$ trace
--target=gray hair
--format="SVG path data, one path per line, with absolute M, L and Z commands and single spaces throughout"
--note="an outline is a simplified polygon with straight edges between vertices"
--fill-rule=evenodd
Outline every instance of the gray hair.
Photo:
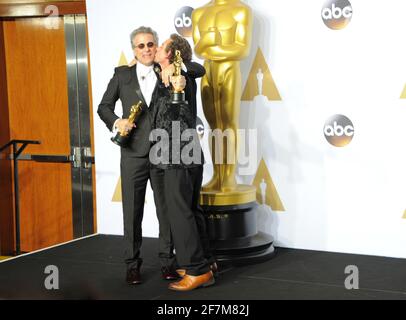
M 139 34 L 151 34 L 153 37 L 155 44 L 158 45 L 158 35 L 156 31 L 149 27 L 141 26 L 133 31 L 130 35 L 131 48 L 132 46 L 133 50 L 135 47 L 133 43 L 133 39 Z

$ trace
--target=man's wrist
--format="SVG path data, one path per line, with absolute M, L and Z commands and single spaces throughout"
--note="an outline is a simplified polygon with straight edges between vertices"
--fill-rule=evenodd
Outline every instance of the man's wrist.
M 117 133 L 118 129 L 117 124 L 119 120 L 120 122 L 121 118 L 118 118 L 114 123 L 112 129 L 112 131 L 114 134 Z

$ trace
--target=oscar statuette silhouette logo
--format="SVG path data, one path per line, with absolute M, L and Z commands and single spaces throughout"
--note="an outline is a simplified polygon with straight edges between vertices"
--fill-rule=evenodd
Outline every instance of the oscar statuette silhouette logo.
M 257 187 L 257 201 L 260 203 L 269 207 L 275 212 L 282 212 L 286 211 L 279 194 L 266 163 L 262 157 L 258 169 L 252 184 Z
M 264 73 L 263 75 L 262 71 L 260 67 L 258 70 L 257 76 L 258 86 L 258 95 L 262 96 L 263 81 Z
M 131 136 L 133 133 L 134 127 L 133 129 L 129 131 L 119 132 L 115 135 L 117 136 L 111 138 L 112 142 L 113 142 L 121 147 L 125 148 L 128 144 Z M 136 104 L 138 105 L 133 105 L 130 110 L 130 114 L 128 120 L 130 124 L 135 124 L 137 120 L 143 111 L 142 104 L 141 100 Z
M 262 182 L 260 183 L 261 195 L 261 204 L 265 204 L 266 202 L 266 195 L 267 185 L 264 178 L 263 180 L 262 178 Z
M 270 68 L 260 47 L 258 47 L 257 52 L 253 61 L 242 95 L 241 100 L 244 101 L 254 101 L 255 97 L 259 96 L 263 96 L 267 97 L 268 101 L 281 101 L 282 99 L 276 85 L 271 73 Z

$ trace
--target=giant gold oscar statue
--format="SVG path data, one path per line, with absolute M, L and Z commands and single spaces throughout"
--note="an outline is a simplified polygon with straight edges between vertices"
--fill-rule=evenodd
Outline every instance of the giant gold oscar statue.
M 194 49 L 197 56 L 203 59 L 206 73 L 201 82 L 201 93 L 204 114 L 210 126 L 212 134 L 209 138 L 211 156 L 213 163 L 213 177 L 202 189 L 200 201 L 207 218 L 209 235 L 216 252 L 217 257 L 220 261 L 243 262 L 272 257 L 274 252 L 272 236 L 257 231 L 256 211 L 258 206 L 256 202 L 256 187 L 237 184 L 236 179 L 238 148 L 238 136 L 241 90 L 241 83 L 240 60 L 244 59 L 250 52 L 253 20 L 251 8 L 239 0 L 213 0 L 203 6 L 194 10 L 192 16 Z

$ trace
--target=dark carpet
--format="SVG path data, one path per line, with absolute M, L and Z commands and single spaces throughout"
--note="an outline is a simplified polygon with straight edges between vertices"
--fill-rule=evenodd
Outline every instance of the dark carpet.
M 130 299 L 143 300 L 261 300 L 284 299 L 359 299 L 367 300 L 374 299 L 384 300 L 389 299 L 402 300 L 406 299 L 406 259 L 402 259 L 357 255 L 277 248 L 277 255 L 271 260 L 259 264 L 240 267 L 226 267 L 221 270 L 214 286 L 185 293 L 174 292 L 167 289 L 168 282 L 161 279 L 157 251 L 157 239 L 144 238 L 142 249 L 143 264 L 142 268 L 143 284 L 130 286 L 125 283 L 125 266 L 123 262 L 122 237 L 116 236 L 98 235 L 89 238 L 0 263 L 0 299 L 115 299 L 126 300 Z M 359 290 L 347 290 L 344 285 L 346 277 L 345 268 L 350 265 L 356 265 L 359 270 Z M 59 271 L 59 290 L 46 290 L 44 283 L 48 275 L 43 272 L 48 265 L 55 265 Z

